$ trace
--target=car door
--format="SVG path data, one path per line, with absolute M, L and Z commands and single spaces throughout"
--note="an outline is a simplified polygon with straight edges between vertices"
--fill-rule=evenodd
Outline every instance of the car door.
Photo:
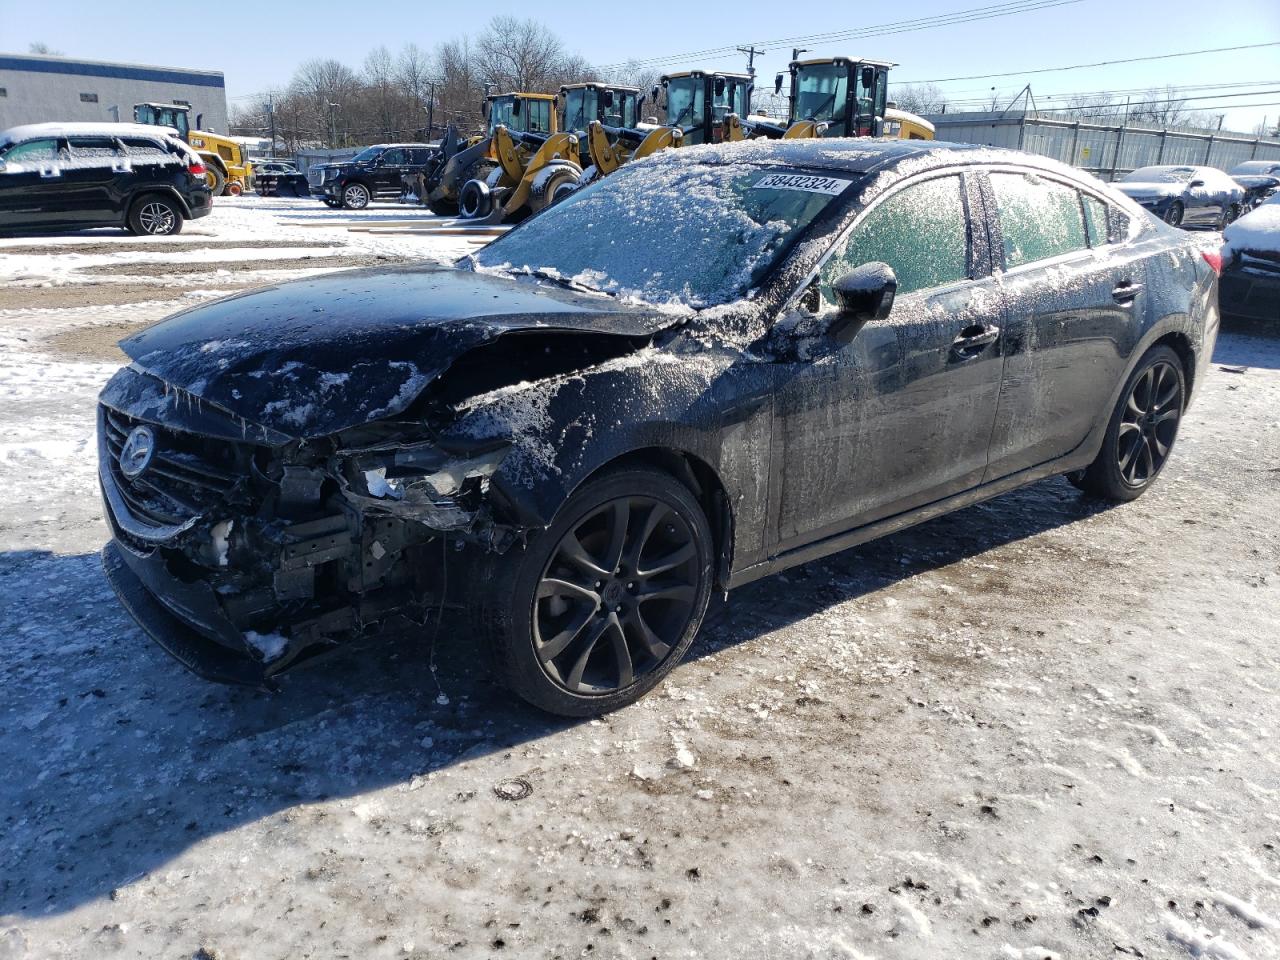
M 401 179 L 406 165 L 407 151 L 403 148 L 396 147 L 384 151 L 379 158 L 378 165 L 375 170 L 375 190 L 379 193 L 384 195 L 393 192 L 398 195 L 401 189 Z
M 119 222 L 123 219 L 119 198 L 125 191 L 130 174 L 123 148 L 114 138 L 102 136 L 68 136 L 68 158 L 64 165 L 62 190 L 69 220 L 84 227 Z
M 5 153 L 5 168 L 0 174 L 0 229 L 22 229 L 40 226 L 61 226 L 67 222 L 67 214 L 61 193 L 64 154 L 60 152 L 57 138 L 43 138 L 16 144 Z
M 1145 300 L 1145 265 L 1123 240 L 1119 223 L 1128 221 L 1099 197 L 1066 182 L 1023 170 L 991 171 L 984 186 L 995 213 L 993 255 L 1004 260 L 1001 288 L 1004 304 L 1005 356 L 999 406 L 991 441 L 988 482 L 1062 457 L 1078 448 L 1104 413 L 1140 329 Z
M 965 176 L 954 172 L 914 181 L 877 200 L 855 222 L 820 271 L 818 324 L 835 309 L 831 283 L 854 267 L 877 260 L 889 264 L 898 276 L 898 295 L 888 319 L 867 323 L 845 347 L 819 335 L 781 374 L 775 402 L 775 503 L 778 553 L 937 500 L 977 485 L 984 474 L 1001 377 L 999 292 L 990 273 L 980 200 Z

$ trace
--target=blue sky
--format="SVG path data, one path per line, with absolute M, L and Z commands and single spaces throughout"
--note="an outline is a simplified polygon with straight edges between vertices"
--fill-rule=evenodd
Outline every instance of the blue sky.
M 227 16 L 208 16 L 209 6 L 163 0 L 130 0 L 126 3 L 0 1 L 0 52 L 25 52 L 31 42 L 43 42 L 69 56 L 222 70 L 232 99 L 286 83 L 297 63 L 311 57 L 335 57 L 357 68 L 369 49 L 383 43 L 393 50 L 409 40 L 428 48 L 445 39 L 476 31 L 494 14 L 529 15 L 539 4 L 356 3 L 334 0 L 227 7 Z M 1175 0 L 1080 0 L 1062 5 L 986 21 L 831 43 L 808 43 L 813 55 L 844 53 L 898 61 L 890 83 L 1007 72 L 1280 40 L 1280 1 L 1238 0 L 1221 4 Z M 553 13 L 545 22 L 571 48 L 596 63 L 673 56 L 666 65 L 744 69 L 745 56 L 678 57 L 707 48 L 755 42 L 768 51 L 755 62 L 764 88 L 789 59 L 791 44 L 780 39 L 954 13 L 988 4 L 994 0 L 924 0 L 918 3 L 790 4 L 752 0 L 736 4 L 643 0 L 638 4 L 580 5 L 544 4 Z M 1264 117 L 1280 117 L 1280 46 L 1056 73 L 940 83 L 952 97 L 987 96 L 992 86 L 1009 99 L 1029 79 L 1040 106 L 1052 106 L 1052 95 L 1177 84 L 1202 86 L 1188 95 L 1210 96 L 1191 105 L 1226 114 L 1224 129 L 1251 130 Z M 626 36 L 626 23 L 635 23 L 634 36 Z

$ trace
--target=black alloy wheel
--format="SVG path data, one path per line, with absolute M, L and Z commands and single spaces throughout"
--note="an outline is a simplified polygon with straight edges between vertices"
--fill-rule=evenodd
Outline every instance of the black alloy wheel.
M 1117 466 L 1125 482 L 1135 488 L 1145 486 L 1162 468 L 1171 450 L 1181 416 L 1183 391 L 1180 373 L 1168 360 L 1161 360 L 1147 367 L 1132 386 L 1120 420 L 1116 446 Z
M 1102 498 L 1121 502 L 1135 499 L 1148 489 L 1164 467 L 1172 451 L 1187 398 L 1186 378 L 1180 357 L 1169 346 L 1159 345 L 1148 352 L 1131 373 L 1111 418 L 1099 453 L 1086 470 L 1069 476 L 1071 482 L 1086 492 Z
M 678 664 L 699 629 L 709 599 L 713 577 L 714 541 L 702 507 L 690 488 L 668 473 L 648 467 L 629 467 L 607 472 L 583 484 L 561 506 L 549 527 L 501 555 L 487 553 L 474 557 L 476 567 L 468 573 L 472 594 L 468 605 L 487 644 L 498 679 L 531 704 L 561 716 L 595 716 L 637 701 Z
M 669 506 L 648 496 L 621 497 L 598 507 L 563 535 L 538 584 L 533 630 L 534 649 L 548 677 L 572 693 L 587 696 L 621 691 L 657 667 L 678 644 L 693 616 L 699 591 L 698 553 L 690 526 Z
M 1175 200 L 1170 205 L 1165 212 L 1163 219 L 1169 226 L 1180 227 L 1184 216 L 1184 207 L 1181 201 Z

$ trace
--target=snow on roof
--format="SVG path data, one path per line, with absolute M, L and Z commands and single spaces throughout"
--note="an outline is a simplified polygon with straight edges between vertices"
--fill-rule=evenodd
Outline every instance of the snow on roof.
M 1232 168 L 1229 172 L 1234 175 L 1259 174 L 1267 174 L 1273 171 L 1280 171 L 1280 158 L 1269 160 L 1252 160 L 1243 162 Z
M 1280 253 L 1280 195 L 1276 195 L 1227 227 L 1224 232 L 1224 253 L 1230 255 L 1237 251 L 1247 251 Z
M 0 142 L 16 142 L 24 140 L 45 137 L 86 136 L 150 136 L 166 135 L 175 138 L 179 135 L 174 128 L 132 123 L 90 122 L 48 122 L 16 126 L 0 132 Z

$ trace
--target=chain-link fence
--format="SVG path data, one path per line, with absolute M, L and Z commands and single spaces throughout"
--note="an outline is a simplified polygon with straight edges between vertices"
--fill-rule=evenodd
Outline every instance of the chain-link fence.
M 1244 160 L 1280 160 L 1280 140 L 1228 132 L 1210 132 L 1139 125 L 1109 125 L 1039 116 L 985 114 L 937 114 L 927 117 L 936 126 L 936 139 L 1019 149 L 1058 159 L 1110 181 L 1140 167 L 1161 164 L 1192 164 L 1229 170 Z

